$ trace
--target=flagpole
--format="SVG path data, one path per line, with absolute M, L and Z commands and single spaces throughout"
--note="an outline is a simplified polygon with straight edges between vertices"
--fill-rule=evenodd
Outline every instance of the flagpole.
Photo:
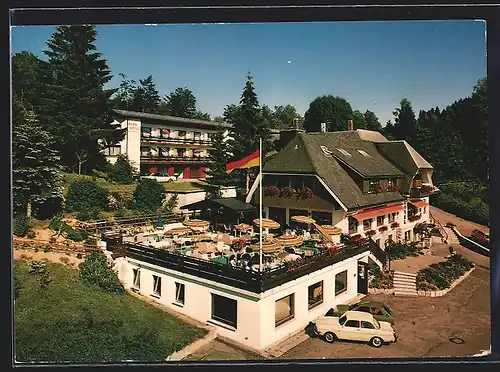
M 260 212 L 260 222 L 259 227 L 260 225 L 259 242 L 259 272 L 262 273 L 262 259 L 263 261 L 262 254 L 262 201 L 263 197 L 262 180 L 263 177 L 262 172 L 262 138 L 260 138 L 259 143 L 260 152 L 259 157 L 260 155 L 259 164 L 259 171 L 260 177 L 259 181 L 260 203 L 259 214 Z

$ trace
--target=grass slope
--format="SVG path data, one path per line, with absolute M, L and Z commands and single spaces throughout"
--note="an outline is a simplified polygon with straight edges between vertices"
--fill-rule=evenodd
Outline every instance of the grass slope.
M 46 264 L 53 280 L 47 289 L 41 290 L 37 278 L 28 273 L 29 261 L 15 261 L 16 278 L 22 283 L 20 295 L 15 302 L 15 353 L 17 362 L 117 362 L 126 360 L 147 361 L 164 361 L 167 356 L 206 334 L 208 331 L 184 323 L 180 320 L 128 294 L 120 295 L 104 292 L 100 288 L 86 285 L 78 278 L 78 271 L 59 264 L 50 263 Z

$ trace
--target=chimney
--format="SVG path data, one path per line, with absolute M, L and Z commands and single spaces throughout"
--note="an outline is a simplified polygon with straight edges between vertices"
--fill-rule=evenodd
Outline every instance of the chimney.
M 326 128 L 327 128 L 326 123 L 321 123 L 321 132 L 325 133 L 327 131 Z
M 354 125 L 353 120 L 348 120 L 348 131 L 354 131 Z

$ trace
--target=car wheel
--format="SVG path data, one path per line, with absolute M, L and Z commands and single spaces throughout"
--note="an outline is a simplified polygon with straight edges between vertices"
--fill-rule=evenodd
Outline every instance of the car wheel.
M 373 337 L 370 341 L 370 345 L 377 348 L 382 346 L 383 344 L 383 340 L 379 337 Z
M 324 335 L 325 340 L 330 343 L 333 343 L 336 339 L 336 335 L 334 333 L 330 332 L 326 332 Z

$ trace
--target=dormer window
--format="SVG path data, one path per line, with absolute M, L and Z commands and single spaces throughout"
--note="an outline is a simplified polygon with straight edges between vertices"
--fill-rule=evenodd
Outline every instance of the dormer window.
M 366 152 L 363 150 L 358 150 L 360 149 L 356 150 L 362 155 L 366 157 L 371 157 L 371 155 L 370 155 Z
M 381 192 L 380 185 L 380 184 L 379 180 L 370 180 L 369 183 L 369 193 L 377 193 Z
M 345 156 L 350 156 L 348 157 L 353 156 L 350 153 L 343 149 L 337 148 L 338 151 Z

